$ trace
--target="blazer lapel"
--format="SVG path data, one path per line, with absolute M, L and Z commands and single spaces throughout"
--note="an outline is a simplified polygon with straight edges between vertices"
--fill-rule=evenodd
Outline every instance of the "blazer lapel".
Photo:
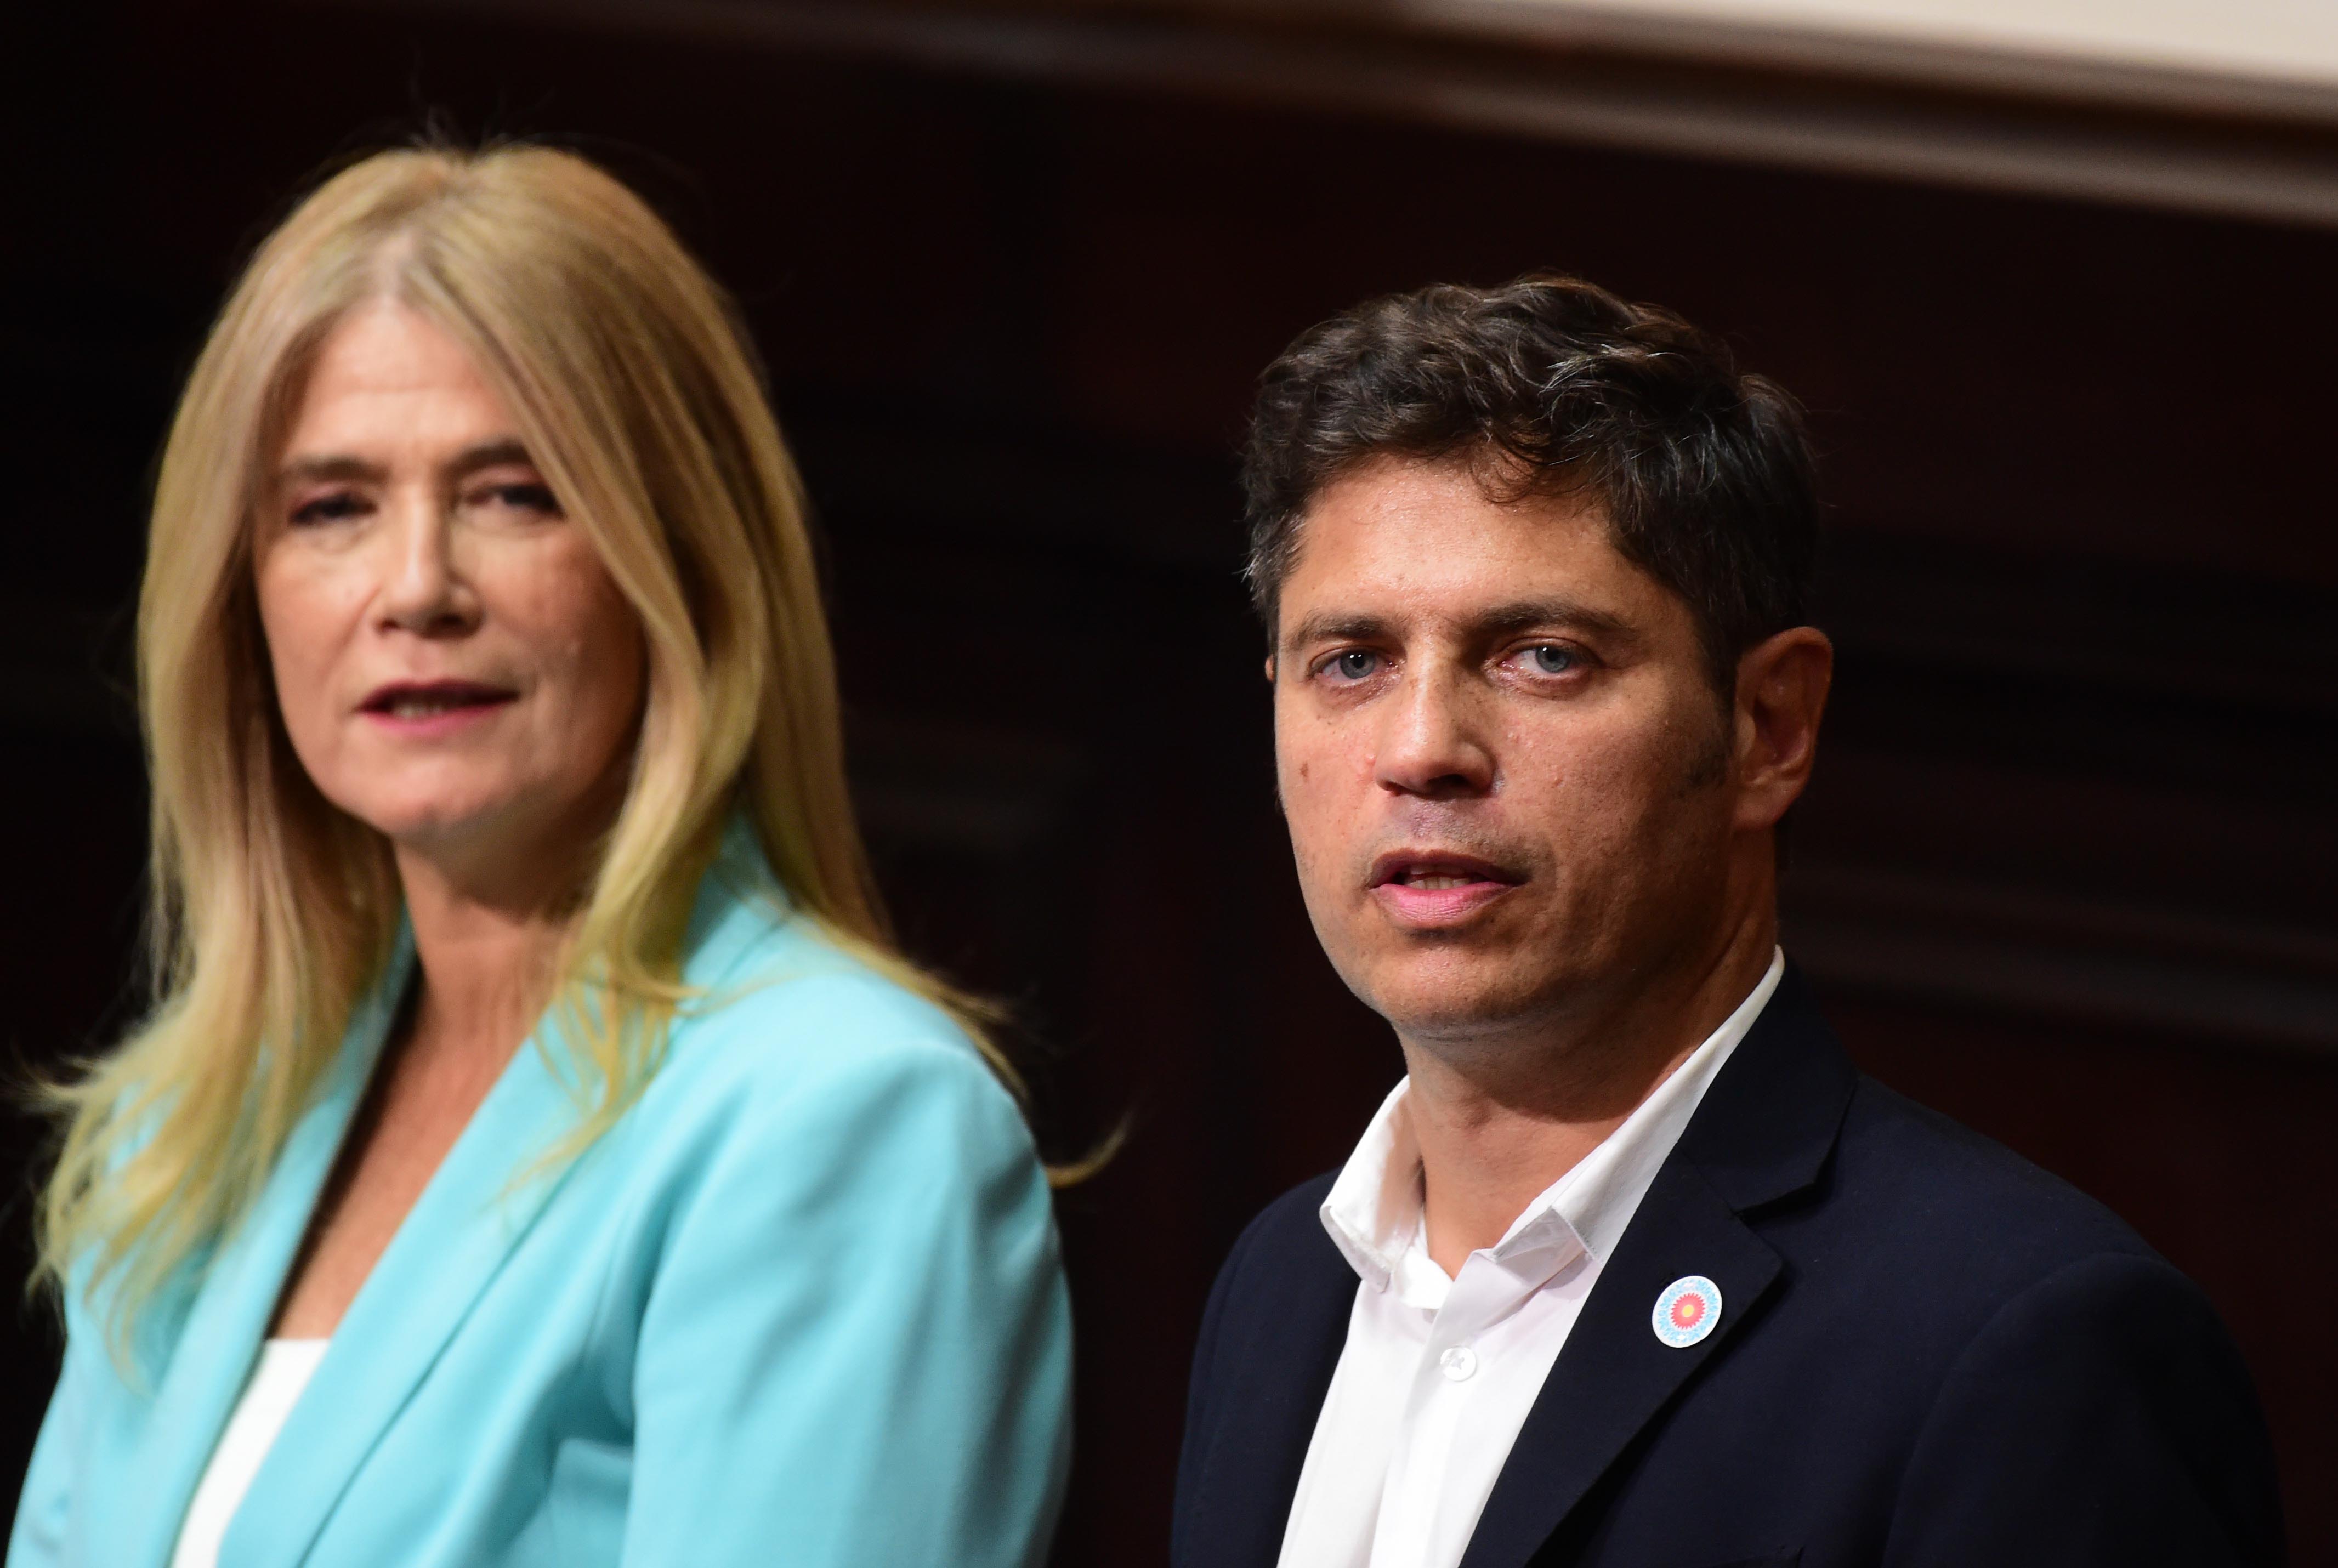
M 366 1459 L 574 1168 L 575 1160 L 520 1183 L 528 1162 L 576 1124 L 579 1103 L 564 1076 L 571 1056 L 553 1012 L 518 1051 L 467 1125 L 364 1283 L 257 1475 L 222 1544 L 221 1560 L 260 1565 L 302 1562 Z M 788 919 L 788 907 L 741 823 L 733 822 L 712 872 L 702 878 L 684 943 L 686 984 L 715 991 L 772 925 Z
M 1519 1568 L 1540 1549 L 1632 1442 L 1706 1365 L 1743 1334 L 1759 1332 L 1760 1308 L 1778 1286 L 1783 1260 L 1740 1215 L 1808 1189 L 1822 1171 L 1858 1077 L 1817 1011 L 1799 974 L 1791 965 L 1773 999 L 1708 1093 L 1607 1262 L 1513 1446 L 1462 1561 L 1462 1568 Z M 1672 1281 L 1704 1275 L 1719 1288 L 1724 1312 L 1709 1336 L 1694 1347 L 1675 1349 L 1655 1338 L 1651 1319 L 1658 1296 Z
M 184 1316 L 164 1359 L 140 1357 L 146 1372 L 158 1380 L 133 1472 L 144 1477 L 153 1507 L 119 1510 L 111 1518 L 120 1533 L 99 1555 L 103 1561 L 162 1567 L 172 1554 L 187 1507 L 247 1381 L 317 1200 L 366 1088 L 391 1024 L 410 967 L 410 946 L 402 936 L 383 979 L 359 1005 L 317 1102 L 294 1128 L 255 1207 L 176 1304 Z
M 548 1067 L 544 1052 L 533 1039 L 521 1046 L 431 1179 L 364 1283 L 257 1475 L 223 1542 L 221 1560 L 256 1565 L 301 1562 L 364 1461 L 566 1174 L 567 1167 L 519 1186 L 513 1183 L 532 1153 L 548 1149 L 576 1115 L 575 1102 Z
M 1462 1568 L 1516 1568 L 1528 1560 L 1648 1421 L 1744 1327 L 1779 1275 L 1782 1261 L 1695 1174 L 1675 1162 L 1661 1171 L 1614 1256 L 1609 1259 L 1518 1436 L 1462 1561 Z M 1701 1274 L 1718 1285 L 1724 1311 L 1712 1332 L 1695 1347 L 1677 1350 L 1656 1339 L 1650 1319 L 1657 1297 L 1672 1280 Z

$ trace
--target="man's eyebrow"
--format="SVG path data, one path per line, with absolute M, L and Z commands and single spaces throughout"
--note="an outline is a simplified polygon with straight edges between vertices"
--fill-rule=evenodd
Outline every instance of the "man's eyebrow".
M 1284 635 L 1283 645 L 1293 649 L 1325 641 L 1372 642 L 1386 638 L 1392 623 L 1380 616 L 1319 611 L 1302 619 Z
M 1485 634 L 1498 635 L 1527 632 L 1544 626 L 1569 628 L 1597 636 L 1630 640 L 1637 635 L 1635 626 L 1617 615 L 1563 597 L 1519 601 L 1498 606 L 1472 619 L 1472 628 Z
M 1469 631 L 1480 638 L 1510 635 L 1545 627 L 1570 630 L 1593 636 L 1623 641 L 1636 640 L 1637 633 L 1633 625 L 1616 614 L 1562 597 L 1517 601 L 1497 605 L 1469 618 Z M 1383 616 L 1321 611 L 1302 619 L 1284 636 L 1284 646 L 1295 649 L 1327 641 L 1370 642 L 1388 639 L 1396 624 Z

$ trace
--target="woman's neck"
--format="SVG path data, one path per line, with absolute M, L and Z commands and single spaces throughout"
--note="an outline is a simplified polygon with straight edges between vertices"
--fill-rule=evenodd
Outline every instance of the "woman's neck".
M 563 879 L 514 878 L 496 887 L 483 887 L 470 878 L 458 878 L 427 854 L 400 847 L 396 854 L 420 974 L 410 1032 L 412 1044 L 429 1049 L 508 1054 L 526 1036 L 550 996 L 573 916 L 573 890 Z

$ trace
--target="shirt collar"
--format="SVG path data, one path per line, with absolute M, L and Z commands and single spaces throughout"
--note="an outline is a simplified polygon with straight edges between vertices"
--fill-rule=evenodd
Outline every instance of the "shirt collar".
M 1321 1219 L 1332 1240 L 1362 1279 L 1384 1290 L 1392 1283 L 1416 1238 L 1422 1218 L 1421 1161 L 1408 1110 L 1409 1077 L 1400 1080 L 1372 1118 L 1321 1207 Z
M 1488 1254 L 1505 1270 L 1550 1276 L 1578 1249 L 1598 1259 L 1610 1253 L 1714 1079 L 1774 993 L 1784 971 L 1783 953 L 1775 949 L 1768 970 L 1737 1008 L 1606 1139 L 1525 1208 Z M 1396 1288 L 1430 1306 L 1445 1276 L 1426 1255 L 1420 1156 L 1410 1113 L 1410 1079 L 1400 1080 L 1380 1105 L 1321 1206 L 1325 1230 L 1361 1279 L 1377 1289 Z

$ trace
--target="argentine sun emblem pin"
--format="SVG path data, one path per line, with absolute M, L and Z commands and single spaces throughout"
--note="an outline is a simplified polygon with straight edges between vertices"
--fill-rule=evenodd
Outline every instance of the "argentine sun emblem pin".
M 1692 1347 L 1704 1339 L 1717 1323 L 1723 1309 L 1722 1295 L 1714 1281 L 1702 1276 L 1687 1276 L 1675 1281 L 1658 1296 L 1651 1318 L 1655 1337 L 1665 1345 L 1677 1348 Z

